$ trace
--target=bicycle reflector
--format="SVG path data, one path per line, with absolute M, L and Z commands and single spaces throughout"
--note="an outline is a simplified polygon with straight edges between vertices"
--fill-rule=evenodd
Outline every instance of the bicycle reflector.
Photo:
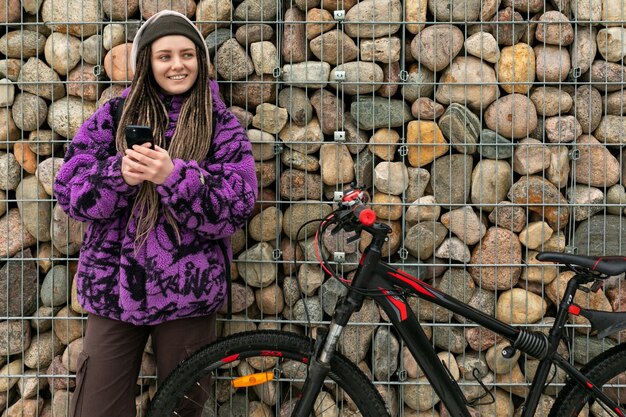
M 371 226 L 375 223 L 376 219 L 376 213 L 371 209 L 368 208 L 363 210 L 359 213 L 359 222 L 365 226 Z
M 232 386 L 235 388 L 249 387 L 259 385 L 270 381 L 274 379 L 274 374 L 271 372 L 263 372 L 244 376 L 237 378 L 232 381 Z

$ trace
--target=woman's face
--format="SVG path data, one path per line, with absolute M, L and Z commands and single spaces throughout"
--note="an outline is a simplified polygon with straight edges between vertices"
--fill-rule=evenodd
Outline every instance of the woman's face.
M 161 90 L 166 94 L 175 95 L 187 92 L 194 84 L 198 75 L 198 63 L 196 47 L 195 43 L 187 37 L 180 35 L 170 35 L 159 38 L 151 44 L 151 63 L 153 75 Z

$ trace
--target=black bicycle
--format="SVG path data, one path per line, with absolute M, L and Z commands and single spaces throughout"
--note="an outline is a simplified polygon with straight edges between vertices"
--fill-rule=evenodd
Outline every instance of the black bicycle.
M 502 351 L 504 357 L 513 357 L 518 351 L 540 360 L 538 368 L 523 407 L 522 417 L 533 416 L 553 365 L 560 367 L 569 377 L 553 406 L 549 416 L 577 417 L 585 405 L 602 408 L 606 415 L 623 416 L 626 412 L 626 343 L 619 344 L 595 357 L 580 370 L 556 350 L 560 341 L 569 339 L 566 323 L 570 314 L 586 317 L 600 338 L 626 328 L 626 314 L 586 309 L 572 302 L 578 291 L 599 291 L 605 278 L 626 272 L 626 257 L 597 257 L 545 252 L 538 255 L 537 260 L 564 264 L 576 273 L 568 283 L 557 310 L 555 321 L 548 334 L 509 325 L 465 304 L 418 279 L 382 261 L 381 250 L 391 230 L 386 224 L 377 222 L 374 212 L 365 206 L 365 194 L 359 188 L 345 192 L 339 208 L 320 222 L 316 239 L 319 247 L 324 231 L 332 225 L 336 230 L 359 232 L 363 229 L 372 235 L 371 242 L 363 253 L 347 294 L 337 305 L 332 321 L 326 330 L 318 327 L 315 339 L 282 331 L 257 331 L 236 334 L 205 347 L 183 362 L 159 388 L 151 404 L 149 417 L 166 417 L 186 414 L 177 412 L 181 407 L 208 407 L 207 393 L 200 388 L 210 378 L 221 384 L 228 382 L 233 389 L 248 389 L 251 396 L 273 410 L 276 416 L 290 415 L 299 417 L 353 415 L 376 417 L 389 415 L 384 401 L 372 382 L 357 366 L 336 350 L 338 341 L 351 316 L 360 309 L 366 297 L 371 297 L 386 313 L 392 326 L 405 343 L 451 416 L 469 417 L 468 403 L 460 388 L 438 356 L 407 301 L 407 297 L 415 296 L 443 307 L 504 337 L 511 344 Z M 330 275 L 337 276 L 332 264 L 320 256 L 321 265 Z

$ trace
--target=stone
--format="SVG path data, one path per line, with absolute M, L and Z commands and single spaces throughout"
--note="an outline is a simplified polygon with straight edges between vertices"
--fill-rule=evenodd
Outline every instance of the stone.
M 496 204 L 505 199 L 506 195 L 512 184 L 511 170 L 511 166 L 507 161 L 484 159 L 477 164 L 472 173 L 470 198 L 472 203 L 478 206 L 483 210 L 490 212 L 494 209 Z
M 257 105 L 269 102 L 275 102 L 276 98 L 276 86 L 269 83 L 260 76 L 254 74 L 246 78 L 248 80 L 244 83 L 236 83 L 232 84 L 229 90 L 229 96 L 231 104 L 246 108 L 256 108 Z
M 445 226 L 456 236 L 467 245 L 473 245 L 479 242 L 486 232 L 486 228 L 485 226 L 477 214 L 471 206 L 466 206 L 449 211 L 441 216 L 441 223 Z
M 0 76 L 5 77 L 11 81 L 15 83 L 18 79 L 19 74 L 21 70 L 23 63 L 20 59 L 2 59 L 0 62 Z
M 455 205 L 458 204 L 466 204 L 470 194 L 470 188 L 465 185 L 471 183 L 471 179 L 473 168 L 473 160 L 471 156 L 459 154 L 443 155 L 434 161 L 431 167 L 431 185 L 435 198 L 440 205 L 445 206 L 449 204 Z
M 215 1 L 205 0 L 201 0 L 197 2 L 195 13 L 196 22 L 204 22 L 196 24 L 204 37 L 214 34 L 219 30 L 224 27 L 228 28 L 232 18 L 233 8 L 232 2 L 227 0 Z M 239 42 L 243 45 L 247 45 L 247 42 Z M 230 33 L 230 28 L 226 30 Z M 250 28 L 251 33 L 254 29 Z M 268 36 L 265 40 L 269 40 Z M 244 30 L 248 28 L 247 25 Z
M 107 52 L 104 58 L 104 69 L 107 76 L 113 81 L 131 81 L 134 75 L 130 65 L 130 58 L 132 43 L 125 43 L 114 47 L 108 52 Z
M 404 14 L 406 23 L 406 27 L 407 31 L 413 34 L 419 33 L 425 26 L 427 12 L 427 8 L 428 0 L 412 0 L 404 2 Z
M 286 85 L 290 85 L 296 87 L 316 89 L 323 89 L 328 83 L 330 72 L 330 65 L 326 62 L 320 62 L 311 61 L 303 63 L 289 64 L 283 66 L 283 80 Z
M 190 18 L 194 16 L 196 9 L 196 3 L 192 0 L 171 0 L 166 4 L 157 0 L 143 0 L 139 2 L 139 9 L 142 16 L 146 19 L 152 16 L 162 10 L 168 9 L 173 10 L 185 15 Z
M 361 96 L 351 103 L 350 111 L 357 123 L 357 125 L 360 129 L 371 130 L 382 127 L 390 128 L 402 126 L 407 122 L 413 119 L 409 108 L 405 101 L 378 97 Z
M 346 357 L 354 362 L 361 362 L 364 358 L 370 347 L 373 335 L 376 328 L 376 323 L 380 322 L 380 315 L 377 308 L 372 300 L 365 300 L 363 306 L 360 311 L 354 313 L 351 318 L 339 339 L 338 348 Z M 356 325 L 352 323 L 368 323 L 368 325 Z
M 369 141 L 369 148 L 371 152 L 381 159 L 388 161 L 392 161 L 396 152 L 397 144 L 400 140 L 400 137 L 396 130 L 381 128 L 376 131 Z
M 275 239 L 277 231 L 282 229 L 282 212 L 275 207 L 271 206 L 264 210 L 253 218 L 250 222 L 248 228 L 248 232 L 250 236 L 257 241 L 269 241 Z
M 394 36 L 392 37 L 388 37 L 369 40 L 362 40 L 359 46 L 360 52 L 360 57 L 361 61 L 377 61 L 383 63 L 391 63 L 400 61 L 402 43 L 399 37 Z
M 489 129 L 484 129 L 481 131 L 480 142 L 480 146 L 478 147 L 478 151 L 483 158 L 492 159 L 506 159 L 512 157 L 514 148 L 512 142 L 508 139 Z
M 0 354 L 7 356 L 17 354 L 27 350 L 31 344 L 31 328 L 21 320 L 13 320 L 9 320 L 0 322 Z
M 268 74 L 273 74 L 274 69 L 278 68 L 279 64 L 277 61 L 277 54 L 275 45 L 268 41 L 251 43 L 250 48 L 250 52 L 255 71 L 257 75 Z
M 609 187 L 617 183 L 620 178 L 620 163 L 610 152 L 605 146 L 592 136 L 588 135 L 582 135 L 577 139 L 575 148 L 579 153 L 579 157 L 575 165 L 572 173 L 577 183 L 582 184 L 586 184 L 596 187 Z
M 441 259 L 448 259 L 462 263 L 468 263 L 471 258 L 471 254 L 468 246 L 459 239 L 455 237 L 445 239 L 442 243 L 437 249 L 434 254 L 437 257 Z
M 0 39 L 0 52 L 8 58 L 16 58 L 21 59 L 39 56 L 44 52 L 46 40 L 46 37 L 42 34 L 29 30 L 15 30 L 6 32 Z
M 506 228 L 514 232 L 518 233 L 522 230 L 526 223 L 526 216 L 524 208 L 513 204 L 508 201 L 501 201 L 494 209 L 489 216 L 489 220 L 495 225 L 499 227 Z
M 405 192 L 405 197 L 406 201 L 414 201 L 423 196 L 425 189 L 429 185 L 430 181 L 430 173 L 427 169 L 419 168 L 407 167 L 409 178 L 409 184 Z
M 41 129 L 38 130 L 30 133 L 28 139 L 28 144 L 32 152 L 40 156 L 48 156 L 52 155 L 54 148 L 55 142 L 60 141 L 62 137 L 51 130 Z M 0 179 L 2 176 L 0 173 Z
M 406 166 L 401 162 L 382 162 L 377 164 L 374 170 L 374 184 L 380 192 L 395 195 L 402 195 L 408 184 L 408 172 Z
M 471 264 L 476 265 L 484 265 L 480 267 L 469 266 L 468 271 L 477 284 L 482 288 L 488 290 L 499 290 L 510 289 L 516 285 L 519 279 L 522 269 L 518 266 L 521 262 L 521 245 L 519 239 L 512 231 L 496 227 L 491 227 L 487 231 L 480 244 L 475 247 L 472 253 Z M 502 251 L 497 248 L 507 247 L 507 251 Z
M 464 43 L 464 48 L 467 53 L 480 59 L 495 64 L 499 59 L 501 53 L 496 40 L 491 33 L 485 32 L 479 32 L 467 37 Z
M 34 245 L 37 241 L 27 230 L 22 221 L 22 219 L 17 208 L 10 208 L 7 213 L 0 220 L 0 256 L 15 256 L 19 251 Z
M 377 92 L 381 97 L 390 97 L 394 95 L 398 90 L 398 84 L 400 80 L 400 62 L 393 62 L 390 64 L 386 64 L 382 65 L 383 71 L 383 85 L 381 85 Z
M 272 253 L 273 249 L 269 243 L 265 242 L 260 242 L 252 247 L 248 250 L 241 253 L 238 258 L 238 269 L 241 276 L 248 285 L 258 288 L 261 288 L 269 285 L 275 280 L 276 272 L 276 266 L 272 261 Z
M 538 81 L 546 83 L 565 81 L 569 75 L 571 67 L 570 66 L 570 56 L 568 50 L 560 46 L 548 45 L 536 45 L 534 49 L 536 60 L 536 77 Z
M 453 102 L 465 105 L 474 111 L 485 109 L 498 98 L 499 94 L 497 83 L 496 74 L 492 66 L 477 58 L 472 56 L 457 56 L 446 70 L 442 74 L 439 80 L 439 84 L 436 89 L 435 97 L 438 102 L 447 105 Z
M 464 37 L 460 29 L 453 25 L 431 25 L 420 31 L 411 43 L 410 51 L 414 58 L 431 71 L 436 72 L 445 69 L 461 50 L 463 46 Z
M 626 117 L 611 115 L 603 115 L 601 121 L 597 128 L 593 133 L 593 136 L 599 141 L 607 146 L 617 145 L 622 146 L 626 144 L 626 140 L 622 138 L 622 133 L 625 126 L 626 128 Z
M 14 144 L 13 154 L 15 155 L 15 159 L 26 173 L 30 174 L 34 174 L 36 172 L 37 164 L 37 155 L 33 153 L 24 141 L 19 141 Z
M 448 107 L 445 112 L 439 120 L 438 125 L 443 134 L 455 150 L 459 152 L 471 155 L 475 153 L 477 144 L 479 140 L 481 125 L 479 118 L 471 111 L 466 107 L 457 103 L 451 103 Z
M 504 47 L 500 53 L 500 57 L 497 63 L 497 76 L 501 86 L 507 93 L 520 93 L 524 94 L 529 91 L 535 79 L 535 69 L 536 65 L 535 54 L 531 46 L 521 42 L 511 46 Z
M 15 86 L 12 81 L 6 78 L 2 78 L 0 81 L 0 106 L 5 107 L 10 106 L 13 104 L 15 97 Z
M 615 184 L 608 189 L 606 195 L 606 209 L 608 213 L 615 215 L 620 215 L 624 212 L 624 207 L 626 204 L 626 190 L 623 185 L 619 184 Z
M 219 28 L 209 34 L 205 39 L 205 43 L 209 51 L 210 56 L 215 56 L 216 51 L 228 40 L 234 37 L 232 30 L 225 28 Z M 242 28 L 246 28 L 243 25 Z
M 248 55 L 245 49 L 238 43 L 236 39 L 229 39 L 219 47 L 215 55 L 215 67 L 220 76 L 224 79 L 234 81 L 245 79 L 247 76 L 252 74 L 255 70 L 253 61 Z
M 291 7 L 284 13 L 284 21 L 289 23 L 284 23 L 283 36 L 283 42 L 282 55 L 284 62 L 289 62 L 292 64 L 299 63 L 307 60 L 309 53 L 308 45 L 306 35 L 306 24 L 304 23 L 306 19 L 305 13 L 296 7 Z
M 308 221 L 325 217 L 332 211 L 331 206 L 315 200 L 307 200 L 290 205 L 284 212 L 283 229 L 286 236 L 297 240 L 312 236 L 315 232 L 317 227 L 316 221 L 305 226 L 296 238 L 299 227 Z
M 541 221 L 534 221 L 536 222 L 531 222 L 520 232 L 519 237 L 520 243 L 530 249 L 540 249 L 544 242 L 550 239 L 553 233 L 553 229 L 545 222 Z
M 235 36 L 239 43 L 243 45 L 250 45 L 255 42 L 272 41 L 274 40 L 274 31 L 271 25 L 265 24 L 250 24 L 239 27 L 236 32 Z M 228 4 L 228 2 L 224 2 L 224 4 Z
M 508 138 L 522 138 L 527 137 L 537 124 L 537 116 L 535 108 L 531 101 L 525 95 L 519 94 L 509 94 L 497 100 L 487 108 L 484 116 L 485 122 L 488 128 Z
M 551 158 L 550 148 L 534 138 L 529 138 L 519 141 L 513 156 L 512 166 L 514 171 L 521 175 L 529 175 L 542 172 L 550 166 Z
M 526 281 L 540 283 L 546 285 L 553 281 L 558 276 L 558 267 L 550 262 L 543 262 L 536 260 L 536 257 L 539 252 L 529 250 L 526 261 L 527 266 L 522 270 L 522 276 Z M 544 243 L 542 250 L 546 250 Z
M 597 188 L 584 185 L 575 185 L 567 190 L 567 196 L 569 201 L 573 208 L 573 212 L 574 220 L 579 221 L 586 219 L 603 210 L 605 197 L 603 192 Z
M 67 96 L 53 102 L 48 109 L 47 123 L 57 133 L 67 138 L 72 138 L 83 123 L 95 112 L 96 108 L 95 102 L 83 100 L 73 96 Z
M 547 180 L 538 176 L 532 175 L 523 177 L 513 184 L 508 194 L 509 201 L 517 205 L 527 205 L 529 211 L 536 213 L 543 217 L 553 230 L 559 230 L 565 227 L 569 219 L 569 209 L 566 203 L 566 199 L 556 187 Z
M 305 126 L 313 117 L 313 108 L 304 89 L 293 87 L 286 87 L 281 90 L 278 97 L 278 102 L 279 106 L 286 109 L 290 117 L 292 122 L 299 126 Z
M 234 12 L 234 20 L 241 21 L 271 21 L 276 18 L 277 10 L 278 5 L 274 2 L 266 0 L 246 0 L 237 6 Z
M 437 119 L 444 113 L 444 107 L 440 104 L 435 102 L 431 99 L 427 97 L 421 97 L 416 100 L 411 107 L 412 114 L 416 119 L 421 120 L 426 119 L 430 120 Z
M 115 21 L 121 21 L 125 20 L 129 16 L 133 16 L 139 9 L 139 0 L 118 1 L 120 0 L 102 0 L 102 8 L 105 14 Z
M 31 93 L 48 100 L 57 100 L 65 96 L 65 88 L 58 74 L 43 61 L 34 57 L 29 59 L 22 67 L 18 77 L 17 84 L 22 91 Z
M 294 151 L 309 155 L 317 152 L 320 148 L 324 139 L 323 133 L 318 119 L 314 117 L 307 125 L 303 127 L 290 125 L 286 125 L 279 134 L 279 137 L 288 148 Z
M 24 178 L 16 188 L 16 196 L 19 213 L 23 220 L 25 227 L 29 233 L 40 241 L 51 241 L 50 229 L 51 213 L 51 205 L 45 199 L 49 197 L 44 188 L 35 176 L 29 176 Z
M 575 117 L 570 115 L 565 116 L 560 116 L 550 117 L 545 120 L 544 129 L 545 127 L 546 137 L 550 143 L 568 143 L 573 141 L 583 133 L 581 125 Z
M 331 81 L 329 85 L 337 90 L 349 95 L 355 95 L 372 93 L 378 89 L 382 84 L 384 76 L 382 68 L 378 64 L 371 62 L 358 61 L 341 64 L 330 71 L 329 76 L 330 80 L 335 80 L 337 71 L 344 71 L 345 75 L 345 81 Z
M 33 369 L 46 369 L 51 365 L 54 357 L 62 353 L 65 347 L 52 331 L 42 332 L 36 335 L 33 339 L 30 345 L 24 352 L 23 361 L 26 366 Z
M 12 117 L 14 122 L 18 129 L 28 131 L 32 131 L 36 130 L 45 122 L 48 110 L 48 107 L 44 99 L 36 95 L 25 92 L 17 95 L 12 107 Z
M 34 10 L 34 8 L 29 6 L 31 5 L 25 1 L 21 2 L 18 0 L 9 0 L 5 3 L 5 7 L 0 12 L 0 23 L 14 23 L 20 21 L 22 7 L 21 3 L 24 3 L 25 8 L 29 13 L 37 12 L 38 8 Z
M 577 118 L 582 128 L 582 133 L 590 133 L 597 129 L 602 119 L 602 102 L 603 100 L 598 90 L 590 86 L 582 86 L 577 88 L 573 97 L 574 101 L 574 105 L 570 112 Z
M 372 199 L 371 204 L 372 208 L 376 214 L 377 219 L 384 219 L 388 221 L 395 220 L 399 220 L 402 216 L 403 212 L 402 205 L 402 200 L 399 196 L 380 193 L 376 193 Z
M 626 68 L 620 64 L 602 60 L 594 60 L 592 63 L 589 71 L 582 76 L 583 80 L 591 82 L 591 87 L 595 88 L 604 92 L 611 92 L 621 90 L 620 81 L 626 73 Z
M 409 101 L 414 101 L 422 97 L 431 97 L 434 90 L 435 74 L 430 70 L 424 66 L 414 63 L 408 67 L 408 77 L 400 89 L 405 100 Z
M 502 9 L 489 20 L 496 23 L 487 26 L 487 28 L 497 41 L 499 45 L 505 45 L 510 46 L 519 42 L 526 29 L 524 19 L 520 13 L 516 11 L 511 7 L 506 7 Z
M 405 218 L 408 224 L 411 225 L 422 222 L 434 221 L 438 221 L 440 216 L 441 208 L 436 202 L 434 196 L 423 196 L 414 201 L 407 209 Z
M 79 60 L 81 57 L 84 62 L 92 65 L 96 65 L 101 63 L 102 58 L 106 55 L 107 51 L 102 45 L 102 35 L 98 34 L 89 37 L 81 42 L 79 48 Z
M 96 33 L 98 29 L 98 23 L 103 21 L 102 10 L 99 3 L 95 0 L 69 0 L 63 4 L 58 3 L 53 0 L 44 0 L 41 7 L 41 21 L 46 22 L 60 22 L 58 23 L 45 23 L 53 32 L 67 33 L 80 38 L 88 37 Z
M 320 153 L 320 165 L 321 175 L 323 183 L 327 185 L 348 184 L 354 180 L 354 163 L 350 153 L 345 145 L 328 143 L 321 146 Z
M 408 158 L 409 162 L 412 167 L 422 167 L 429 164 L 439 157 L 448 153 L 448 144 L 439 127 L 435 122 L 418 120 L 409 122 L 407 126 L 407 132 Z
M 400 26 L 399 22 L 402 20 L 402 13 L 403 7 L 401 2 L 397 0 L 366 0 L 359 2 L 346 13 L 344 20 L 344 29 L 346 34 L 354 38 L 378 38 L 394 34 L 399 30 Z
M 441 244 L 447 235 L 447 228 L 442 224 L 438 222 L 423 222 L 411 227 L 407 232 L 405 238 L 405 247 L 410 254 L 421 260 L 425 260 L 434 254 L 434 250 Z
M 84 64 L 79 67 L 77 67 L 70 71 L 67 78 L 67 94 L 70 95 L 79 97 L 88 101 L 97 101 L 100 96 L 103 86 L 98 82 L 103 79 L 99 75 L 95 75 L 97 71 L 95 66 L 88 64 Z
M 315 172 L 319 170 L 320 166 L 319 161 L 316 157 L 311 156 L 295 151 L 288 149 L 281 154 L 281 162 L 285 165 L 296 170 L 311 172 Z M 317 188 L 312 185 L 314 184 L 309 184 L 313 190 L 314 189 Z M 311 180 L 318 177 L 312 177 L 306 176 Z M 319 178 L 317 182 L 321 183 L 321 178 Z
M 577 25 L 576 32 L 576 36 L 570 50 L 572 68 L 580 68 L 581 74 L 587 73 L 596 55 L 597 49 L 596 37 L 597 35 L 597 28 L 589 25 Z
M 567 46 L 574 42 L 574 30 L 568 18 L 563 14 L 558 11 L 554 10 L 552 11 L 548 11 L 541 16 L 540 22 L 537 26 L 536 33 L 535 35 L 537 40 L 547 44 L 556 45 Z
M 626 54 L 626 43 L 624 40 L 624 36 L 626 36 L 626 28 L 620 27 L 612 27 L 599 30 L 596 39 L 597 39 L 598 50 L 604 59 L 611 62 L 619 62 Z
M 252 121 L 253 126 L 266 132 L 273 134 L 279 133 L 286 124 L 288 119 L 288 114 L 287 110 L 269 103 L 264 103 L 257 106 L 255 115 Z
M 309 46 L 312 53 L 316 57 L 321 61 L 325 62 L 331 65 L 336 65 L 343 62 L 349 62 L 353 61 L 358 57 L 359 49 L 353 39 L 341 31 L 337 30 L 331 30 L 320 35 L 310 41 Z
M 396 372 L 398 365 L 399 342 L 387 326 L 381 326 L 376 331 L 373 338 L 373 374 L 377 380 L 387 380 Z
M 547 117 L 555 116 L 568 117 L 566 116 L 560 116 L 570 111 L 573 104 L 572 97 L 566 92 L 556 87 L 545 86 L 534 88 L 529 97 L 535 106 L 538 115 L 542 115 Z

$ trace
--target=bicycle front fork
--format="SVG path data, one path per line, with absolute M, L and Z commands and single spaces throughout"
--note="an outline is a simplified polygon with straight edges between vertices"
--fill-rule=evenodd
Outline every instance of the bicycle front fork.
M 331 362 L 341 334 L 353 312 L 359 308 L 362 302 L 362 296 L 350 296 L 337 306 L 333 319 L 327 332 L 319 332 L 316 348 L 311 357 L 311 361 L 308 367 L 308 371 L 300 399 L 291 415 L 295 417 L 309 417 L 314 406 L 315 401 L 322 388 L 324 381 L 331 369 Z

